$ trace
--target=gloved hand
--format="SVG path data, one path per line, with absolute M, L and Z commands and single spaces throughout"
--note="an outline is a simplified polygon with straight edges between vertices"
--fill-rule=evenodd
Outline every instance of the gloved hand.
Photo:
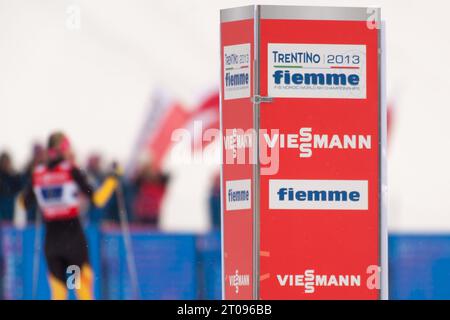
M 95 192 L 93 196 L 93 202 L 97 208 L 103 208 L 109 200 L 120 183 L 120 178 L 122 175 L 122 171 L 120 166 L 115 162 L 114 162 L 108 175 L 99 188 Z

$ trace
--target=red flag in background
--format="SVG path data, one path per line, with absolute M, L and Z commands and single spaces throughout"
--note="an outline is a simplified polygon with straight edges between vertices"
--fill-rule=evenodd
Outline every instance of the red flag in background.
M 197 109 L 199 112 L 207 110 L 216 110 L 218 115 L 219 113 L 219 107 L 220 95 L 218 91 L 215 91 L 210 93 L 203 99 L 202 99 L 200 104 Z
M 180 128 L 185 128 L 191 132 L 193 151 L 200 151 L 213 141 L 204 141 L 203 136 L 204 132 L 209 129 L 219 129 L 220 124 L 219 107 L 219 92 L 215 90 L 201 99 L 198 105 L 188 110 L 178 103 L 171 106 L 158 129 L 150 141 L 149 147 L 154 163 L 158 168 L 162 165 L 162 161 L 173 144 L 171 139 L 173 131 Z M 195 123 L 201 124 L 201 130 L 196 130 Z
M 202 99 L 200 103 L 193 113 L 190 120 L 190 126 L 192 127 L 195 121 L 201 122 L 201 133 L 196 131 L 193 135 L 193 151 L 197 151 L 201 150 L 213 141 L 207 141 L 203 139 L 204 132 L 210 129 L 215 129 L 219 130 L 220 124 L 220 116 L 219 111 L 220 95 L 218 91 L 213 91 L 207 95 Z
M 172 132 L 179 128 L 184 128 L 186 121 L 190 118 L 191 113 L 184 108 L 181 104 L 177 103 L 173 103 L 169 108 L 167 112 L 162 119 L 154 134 L 152 136 L 149 141 L 148 147 L 151 155 L 153 165 L 157 168 L 161 168 L 162 164 L 162 161 L 172 145 Z
M 219 129 L 220 124 L 219 109 L 219 92 L 215 90 L 201 99 L 199 104 L 193 108 L 188 110 L 182 104 L 159 91 L 155 92 L 151 104 L 150 110 L 139 135 L 135 148 L 127 169 L 127 176 L 131 176 L 135 172 L 139 157 L 143 154 L 149 156 L 154 167 L 159 170 L 162 167 L 165 156 L 173 145 L 172 136 L 173 131 L 180 128 L 185 128 L 191 132 L 193 151 L 199 151 L 213 141 L 204 141 L 203 136 L 204 132 L 209 129 Z M 200 123 L 201 127 L 197 128 Z
M 130 158 L 126 167 L 126 175 L 129 179 L 136 173 L 140 158 L 144 156 L 152 161 L 157 168 L 160 168 L 162 160 L 171 144 L 170 135 L 174 128 L 178 126 L 183 127 L 185 121 L 188 117 L 189 112 L 184 109 L 181 104 L 172 98 L 162 90 L 155 90 L 152 96 L 148 109 L 148 113 L 140 130 Z

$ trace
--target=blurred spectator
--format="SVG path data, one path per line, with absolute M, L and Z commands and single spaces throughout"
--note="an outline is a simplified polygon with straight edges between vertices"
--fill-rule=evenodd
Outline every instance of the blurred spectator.
M 45 163 L 46 157 L 46 153 L 45 148 L 42 144 L 36 143 L 32 146 L 32 151 L 31 158 L 27 165 L 26 165 L 24 173 L 26 177 L 31 177 L 33 170 L 37 165 Z
M 101 155 L 94 153 L 88 157 L 86 167 L 86 174 L 88 182 L 96 189 L 101 185 L 105 178 L 106 174 L 103 169 L 102 164 L 102 159 Z M 105 209 L 98 208 L 94 206 L 86 199 L 86 202 L 83 204 L 84 208 L 82 214 L 88 222 L 96 224 L 100 222 Z M 111 205 L 108 203 L 107 208 Z
M 213 229 L 220 229 L 221 223 L 221 214 L 220 193 L 220 175 L 217 175 L 214 180 L 209 200 L 210 208 L 210 214 L 211 224 Z
M 102 159 L 100 155 L 96 153 L 92 153 L 88 158 L 86 167 L 86 171 L 88 178 L 92 180 L 93 183 L 98 184 L 99 184 L 104 180 L 105 176 L 106 176 L 102 166 Z
M 154 227 L 158 226 L 159 217 L 161 205 L 166 189 L 167 184 L 169 180 L 169 176 L 156 171 L 150 162 L 147 162 L 141 169 L 135 179 L 134 183 L 137 193 L 135 197 L 133 205 L 135 217 L 135 221 L 139 223 Z
M 14 170 L 11 158 L 9 154 L 5 152 L 0 154 L 0 221 L 5 221 L 12 222 L 14 214 L 15 199 L 18 194 L 21 190 L 24 184 L 22 176 Z
M 46 151 L 43 145 L 39 143 L 35 143 L 32 148 L 31 157 L 26 166 L 24 172 L 24 184 L 31 184 L 32 173 L 35 167 L 46 162 Z M 34 203 L 27 208 L 27 220 L 32 223 L 35 219 L 36 215 L 38 209 L 36 203 Z

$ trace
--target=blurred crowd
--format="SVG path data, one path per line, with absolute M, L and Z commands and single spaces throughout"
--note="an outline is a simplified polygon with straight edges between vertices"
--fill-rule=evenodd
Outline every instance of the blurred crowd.
M 169 175 L 155 170 L 150 162 L 146 162 L 137 167 L 134 174 L 130 178 L 121 177 L 121 182 L 124 198 L 124 202 L 129 221 L 133 224 L 147 226 L 153 228 L 158 228 L 161 211 L 161 207 L 170 179 Z M 35 144 L 32 148 L 30 159 L 22 170 L 17 170 L 10 153 L 0 150 L 0 223 L 14 223 L 20 210 L 18 209 L 17 200 L 20 193 L 30 183 L 33 170 L 37 165 L 45 163 L 46 159 L 46 148 L 40 144 Z M 115 224 L 120 222 L 117 194 L 115 194 L 103 210 L 96 208 L 86 199 L 82 201 L 81 218 L 85 224 L 104 224 L 110 223 Z M 90 155 L 84 165 L 80 166 L 91 185 L 95 188 L 99 186 L 108 174 L 109 169 L 101 155 L 96 153 Z M 216 178 L 210 197 L 211 220 L 213 227 L 220 227 L 220 180 Z M 35 206 L 21 213 L 27 224 L 34 223 L 38 210 Z

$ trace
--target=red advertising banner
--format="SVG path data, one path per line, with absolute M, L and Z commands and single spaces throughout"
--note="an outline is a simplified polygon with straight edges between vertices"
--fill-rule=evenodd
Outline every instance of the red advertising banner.
M 279 170 L 275 175 L 261 175 L 261 251 L 268 253 L 261 259 L 261 276 L 268 275 L 261 283 L 261 298 L 308 299 L 377 299 L 380 292 L 366 283 L 380 264 L 379 231 L 379 122 L 378 29 L 368 29 L 366 21 L 330 21 L 261 19 L 261 94 L 274 98 L 272 103 L 261 105 L 261 129 L 268 132 L 261 142 L 275 142 L 279 148 Z M 274 130 L 279 131 L 278 137 L 269 134 Z
M 253 299 L 386 299 L 386 232 L 383 202 L 385 115 L 382 87 L 381 45 L 378 9 L 265 6 L 253 6 L 254 20 L 238 21 L 222 23 L 222 131 L 224 135 L 223 194 L 223 217 L 225 298 L 230 299 L 241 297 L 232 294 L 229 278 L 231 270 L 236 269 L 236 275 L 242 275 L 234 265 L 242 264 L 250 267 L 257 280 L 253 289 Z M 259 155 L 256 164 L 237 165 L 227 162 L 228 138 L 225 129 L 253 128 L 258 137 Z M 254 70 L 250 70 L 250 80 L 254 76 L 254 91 L 248 96 L 238 89 L 227 90 L 227 85 L 238 87 L 246 83 L 241 72 L 227 74 L 227 64 L 231 61 L 227 52 L 227 45 L 249 42 L 254 39 Z M 227 42 L 232 27 L 240 24 L 240 37 L 247 33 L 244 23 L 248 23 L 250 40 L 240 39 Z M 251 199 L 251 205 L 235 212 L 248 213 L 248 221 L 241 215 L 233 214 L 229 209 L 244 202 L 247 188 Z M 236 144 L 245 149 L 245 133 Z M 236 15 L 249 7 L 229 10 Z M 234 47 L 238 55 L 243 52 L 241 47 Z M 253 153 L 256 142 L 248 151 Z M 243 240 L 244 234 L 253 237 Z M 252 165 L 257 168 L 252 175 Z
M 249 160 L 249 146 L 251 142 L 247 141 L 245 131 L 253 129 L 253 106 L 251 99 L 253 92 L 252 66 L 254 45 L 253 38 L 254 27 L 253 14 L 250 19 L 221 23 L 221 72 L 222 76 L 221 91 L 221 130 L 223 137 L 222 195 L 222 200 L 223 278 L 223 287 L 225 299 L 253 299 L 253 197 L 253 167 Z

